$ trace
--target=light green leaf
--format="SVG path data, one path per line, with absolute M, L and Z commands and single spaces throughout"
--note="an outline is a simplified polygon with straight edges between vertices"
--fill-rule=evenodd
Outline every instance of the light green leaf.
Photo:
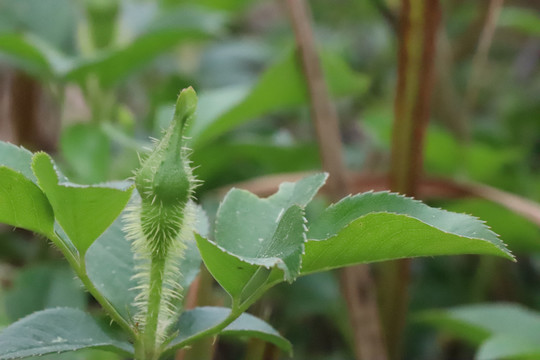
M 116 186 L 99 185 L 93 186 L 84 186 L 68 183 L 59 183 L 58 176 L 51 158 L 46 153 L 37 153 L 33 158 L 32 167 L 37 178 L 40 186 L 44 191 L 52 206 L 56 219 L 72 242 L 83 256 L 90 246 L 113 222 L 124 208 L 130 197 L 132 188 L 120 189 Z
M 231 310 L 227 308 L 215 307 L 199 307 L 192 310 L 187 311 L 182 314 L 175 328 L 178 332 L 178 336 L 171 341 L 166 351 L 169 351 L 189 345 L 198 339 L 204 337 L 205 332 L 215 327 L 224 321 L 229 315 Z M 291 352 L 291 344 L 277 332 L 277 331 L 264 321 L 244 312 L 239 318 L 238 318 L 218 333 L 224 335 L 241 336 L 258 338 L 272 343 L 287 352 Z
M 156 26 L 146 33 L 133 40 L 130 44 L 122 48 L 106 51 L 90 59 L 81 59 L 66 76 L 67 80 L 73 81 L 83 84 L 89 76 L 97 78 L 103 87 L 110 87 L 116 84 L 160 55 L 170 50 L 182 41 L 204 39 L 217 34 L 222 27 L 223 19 L 219 14 L 206 12 L 195 9 L 185 9 L 179 13 L 175 13 L 174 23 L 165 18 L 155 22 Z
M 67 308 L 56 308 L 38 312 L 28 316 L 10 325 L 0 333 L 0 360 L 14 359 L 76 350 L 86 348 L 99 348 L 123 353 L 129 355 L 133 353 L 133 346 L 126 341 L 117 340 L 106 332 L 91 316 L 80 310 Z
M 253 87 L 237 86 L 229 87 L 201 94 L 199 98 L 198 116 L 189 132 L 193 140 L 194 147 L 201 147 L 225 132 L 245 122 L 276 111 L 309 103 L 305 79 L 295 52 L 291 50 L 285 57 L 268 68 Z M 322 66 L 332 94 L 337 97 L 362 93 L 367 87 L 368 82 L 366 77 L 352 71 L 341 58 L 332 53 L 322 52 L 321 56 Z
M 57 264 L 49 263 L 30 267 L 26 267 L 21 270 L 14 282 L 13 287 L 6 291 L 4 297 L 6 312 L 10 319 L 14 321 L 19 319 L 36 311 L 42 310 L 55 307 L 85 308 L 87 303 L 87 297 L 80 283 L 75 279 L 75 275 L 67 264 Z
M 26 229 L 48 236 L 54 233 L 54 217 L 53 210 L 47 198 L 38 186 L 22 174 L 4 166 L 0 166 L 0 222 Z
M 33 154 L 29 151 L 22 147 L 17 146 L 7 142 L 0 141 L 0 166 L 4 166 L 12 169 L 22 174 L 30 180 L 37 184 L 37 180 L 34 175 L 32 171 L 31 166 L 32 158 Z
M 206 266 L 223 288 L 236 300 L 244 300 L 251 295 L 247 289 L 253 292 L 267 281 L 270 272 L 259 271 L 260 266 L 268 269 L 277 268 L 284 272 L 282 278 L 291 282 L 299 275 L 301 265 L 300 260 L 304 249 L 305 231 L 303 208 L 315 195 L 326 179 L 326 174 L 317 174 L 303 179 L 295 183 L 283 183 L 276 194 L 266 199 L 261 199 L 246 191 L 234 189 L 229 192 L 218 210 L 215 233 L 215 243 L 197 236 L 199 249 Z
M 391 193 L 382 192 L 361 194 L 343 199 L 336 204 L 331 206 L 316 220 L 310 225 L 303 263 L 302 273 L 304 274 L 356 264 L 410 257 L 464 254 L 489 254 L 514 259 L 503 243 L 483 222 L 470 216 L 432 208 L 418 201 Z
M 529 336 L 523 336 L 523 334 L 508 334 L 494 335 L 481 345 L 474 359 L 481 360 L 506 359 L 527 360 L 535 360 L 540 358 L 540 344 L 538 340 L 538 333 L 534 334 L 528 334 Z

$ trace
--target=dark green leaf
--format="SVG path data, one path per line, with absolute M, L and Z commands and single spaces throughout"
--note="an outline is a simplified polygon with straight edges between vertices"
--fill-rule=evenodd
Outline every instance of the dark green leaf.
M 38 312 L 28 316 L 10 325 L 0 333 L 0 360 L 14 359 L 76 350 L 86 348 L 100 348 L 120 352 L 128 355 L 133 353 L 133 348 L 131 344 L 125 341 L 117 340 L 110 335 L 89 315 L 80 310 L 67 308 L 56 308 Z

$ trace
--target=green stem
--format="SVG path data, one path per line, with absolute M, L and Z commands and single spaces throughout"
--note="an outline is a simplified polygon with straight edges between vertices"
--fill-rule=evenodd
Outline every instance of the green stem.
M 87 290 L 103 308 L 112 319 L 116 322 L 134 339 L 138 336 L 137 335 L 129 323 L 121 316 L 113 305 L 101 294 L 87 275 L 86 268 L 85 258 L 73 253 L 62 239 L 55 233 L 49 235 L 49 237 L 60 250 L 63 254 Z
M 157 333 L 163 288 L 164 277 L 165 257 L 159 254 L 152 255 L 151 262 L 149 290 L 147 311 L 144 330 L 144 346 L 148 359 L 153 359 L 156 355 L 156 351 L 158 346 L 157 341 Z

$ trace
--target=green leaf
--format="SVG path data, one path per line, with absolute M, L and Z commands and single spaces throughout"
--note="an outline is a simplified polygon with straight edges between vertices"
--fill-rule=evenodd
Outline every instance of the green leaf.
M 303 274 L 357 264 L 403 258 L 424 256 L 467 254 L 485 254 L 496 255 L 512 259 L 513 257 L 504 244 L 484 223 L 470 216 L 432 208 L 418 201 L 391 193 L 380 192 L 378 193 L 366 193 L 344 198 L 336 204 L 331 206 L 316 220 L 310 225 L 302 269 Z
M 537 12 L 533 11 L 530 9 L 515 7 L 504 7 L 501 12 L 498 24 L 500 26 L 512 28 L 522 32 L 526 34 L 536 36 L 540 36 L 540 17 Z
M 31 166 L 32 158 L 33 154 L 29 151 L 22 147 L 17 146 L 7 142 L 0 141 L 0 166 L 4 166 L 12 169 L 22 174 L 30 180 L 37 184 L 37 180 L 35 176 L 32 171 Z
M 536 225 L 523 217 L 508 209 L 498 204 L 482 199 L 461 199 L 457 200 L 444 200 L 443 207 L 450 211 L 470 214 L 483 220 L 503 239 L 514 252 L 519 252 L 528 253 L 540 251 L 540 243 L 538 240 L 540 236 L 540 228 Z
M 26 229 L 48 236 L 54 233 L 54 217 L 53 210 L 47 198 L 38 186 L 22 174 L 6 167 L 0 166 L 0 222 Z
M 305 79 L 295 52 L 290 50 L 286 56 L 268 68 L 253 87 L 239 86 L 228 87 L 201 94 L 199 98 L 198 117 L 191 128 L 190 135 L 193 139 L 194 147 L 201 147 L 227 131 L 241 124 L 272 112 L 294 107 L 308 103 L 308 97 Z M 367 87 L 368 81 L 364 76 L 352 71 L 342 59 L 332 53 L 322 52 L 321 56 L 322 66 L 332 94 L 337 97 L 362 93 Z
M 129 355 L 133 353 L 133 346 L 126 341 L 117 340 L 110 335 L 89 315 L 80 310 L 67 308 L 56 308 L 38 312 L 28 316 L 10 325 L 0 333 L 0 360 L 14 359 L 76 350 L 86 348 L 99 348 L 123 353 Z
M 40 186 L 44 191 L 52 206 L 56 219 L 72 242 L 83 256 L 90 246 L 113 222 L 124 208 L 132 192 L 132 187 L 125 189 L 120 189 L 116 186 L 108 185 L 84 186 L 68 183 L 59 183 L 58 176 L 51 158 L 46 153 L 37 153 L 33 158 L 32 167 L 37 178 Z
M 95 124 L 89 123 L 78 123 L 65 128 L 62 132 L 60 140 L 60 145 L 63 158 L 66 160 L 77 180 L 89 184 L 102 182 L 107 179 L 111 157 L 110 141 L 100 127 Z
M 416 316 L 417 321 L 432 325 L 440 330 L 476 344 L 481 344 L 476 358 L 484 360 L 504 358 L 526 358 L 540 355 L 540 346 L 538 342 L 538 334 L 540 334 L 540 313 L 528 309 L 520 305 L 512 304 L 475 304 L 477 305 L 463 306 L 442 310 L 431 310 L 423 312 Z
M 534 360 L 540 358 L 540 345 L 538 341 L 538 333 L 534 334 L 527 334 L 531 336 L 521 336 L 524 334 L 506 334 L 493 336 L 481 345 L 476 355 L 475 359 L 482 360 L 505 359 Z
M 305 231 L 303 208 L 315 195 L 326 179 L 326 174 L 317 174 L 293 183 L 283 183 L 276 194 L 266 199 L 262 199 L 246 191 L 234 189 L 227 194 L 218 211 L 215 232 L 215 242 L 197 236 L 199 249 L 207 268 L 226 291 L 236 300 L 246 300 L 256 290 L 266 282 L 270 272 L 259 271 L 260 266 L 268 269 L 277 268 L 283 271 L 283 278 L 291 283 L 299 275 L 301 265 L 300 260 L 304 249 Z M 246 288 L 252 290 L 246 292 Z
M 66 76 L 67 80 L 73 81 L 83 84 L 89 76 L 96 77 L 104 87 L 110 87 L 116 84 L 160 55 L 170 50 L 183 41 L 191 40 L 204 39 L 214 35 L 221 29 L 223 20 L 220 14 L 205 12 L 195 9 L 184 9 L 173 14 L 165 14 L 174 19 L 161 18 L 155 22 L 156 26 L 146 33 L 133 40 L 130 44 L 122 48 L 106 51 L 90 59 L 81 59 Z
M 36 311 L 56 307 L 85 308 L 87 301 L 86 295 L 80 283 L 75 278 L 73 271 L 65 264 L 53 264 L 49 263 L 25 268 L 22 269 L 14 282 L 13 287 L 5 292 L 5 306 L 7 314 L 12 321 L 19 319 Z
M 33 35 L 11 34 L 0 34 L 0 54 L 9 61 L 16 67 L 26 71 L 36 76 L 43 77 L 59 77 L 71 67 L 71 60 L 67 58 L 46 42 Z
M 230 314 L 231 310 L 227 308 L 215 307 L 200 307 L 187 311 L 182 314 L 174 330 L 178 330 L 178 334 L 168 345 L 167 351 L 187 346 L 196 340 L 205 336 L 205 332 L 217 326 L 228 318 Z M 284 338 L 272 327 L 262 320 L 257 318 L 250 314 L 244 313 L 218 333 L 224 335 L 241 336 L 258 338 L 272 343 L 287 352 L 291 352 L 291 344 Z

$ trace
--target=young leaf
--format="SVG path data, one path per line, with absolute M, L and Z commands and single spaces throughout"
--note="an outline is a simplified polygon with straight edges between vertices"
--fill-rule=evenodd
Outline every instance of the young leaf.
M 54 233 L 54 217 L 53 210 L 47 198 L 38 186 L 22 174 L 4 166 L 0 166 L 0 222 L 26 229 L 39 233 L 45 236 L 49 236 Z
M 367 193 L 345 198 L 336 204 L 329 207 L 309 228 L 302 270 L 303 274 L 356 264 L 410 257 L 464 254 L 489 254 L 514 259 L 503 242 L 480 221 L 470 216 L 432 208 L 418 201 L 391 193 Z
M 532 360 L 540 358 L 540 345 L 538 339 L 538 333 L 534 334 L 527 334 L 530 336 L 523 336 L 523 334 L 496 334 L 481 345 L 476 355 L 475 359 L 480 360 L 505 359 L 528 360 Z
M 119 352 L 128 356 L 133 354 L 133 346 L 126 341 L 116 339 L 107 333 L 91 316 L 80 310 L 67 308 L 55 308 L 34 313 L 12 324 L 0 332 L 0 360 L 14 359 L 75 350 L 86 348 L 99 348 Z
M 219 334 L 223 335 L 244 336 L 258 338 L 272 343 L 287 352 L 291 352 L 291 344 L 284 338 L 272 327 L 262 320 L 246 313 L 243 314 L 222 330 L 216 333 L 212 332 L 209 334 L 206 332 L 224 322 L 230 314 L 231 310 L 227 308 L 217 307 L 200 307 L 187 311 L 182 314 L 174 330 L 178 331 L 178 335 L 169 343 L 166 352 L 186 346 L 200 338 Z
M 266 281 L 259 271 L 260 266 L 268 269 L 277 268 L 283 272 L 282 278 L 290 282 L 294 281 L 300 272 L 301 262 L 305 239 L 304 233 L 305 229 L 303 214 L 303 208 L 313 197 L 326 180 L 326 174 L 317 174 L 303 179 L 296 183 L 284 183 L 276 194 L 266 199 L 261 199 L 246 191 L 234 189 L 229 192 L 218 210 L 215 233 L 215 243 L 197 236 L 199 249 L 208 269 L 225 290 L 236 300 L 251 296 L 245 290 L 249 283 L 249 289 L 255 290 Z M 252 283 L 257 279 L 257 284 Z
M 56 219 L 72 242 L 83 256 L 90 246 L 113 222 L 124 208 L 130 197 L 132 188 L 120 189 L 116 186 L 99 185 L 93 186 L 84 186 L 68 183 L 59 183 L 58 175 L 51 158 L 46 153 L 38 153 L 33 156 L 32 168 L 38 180 L 39 185 L 44 191 L 52 206 Z

